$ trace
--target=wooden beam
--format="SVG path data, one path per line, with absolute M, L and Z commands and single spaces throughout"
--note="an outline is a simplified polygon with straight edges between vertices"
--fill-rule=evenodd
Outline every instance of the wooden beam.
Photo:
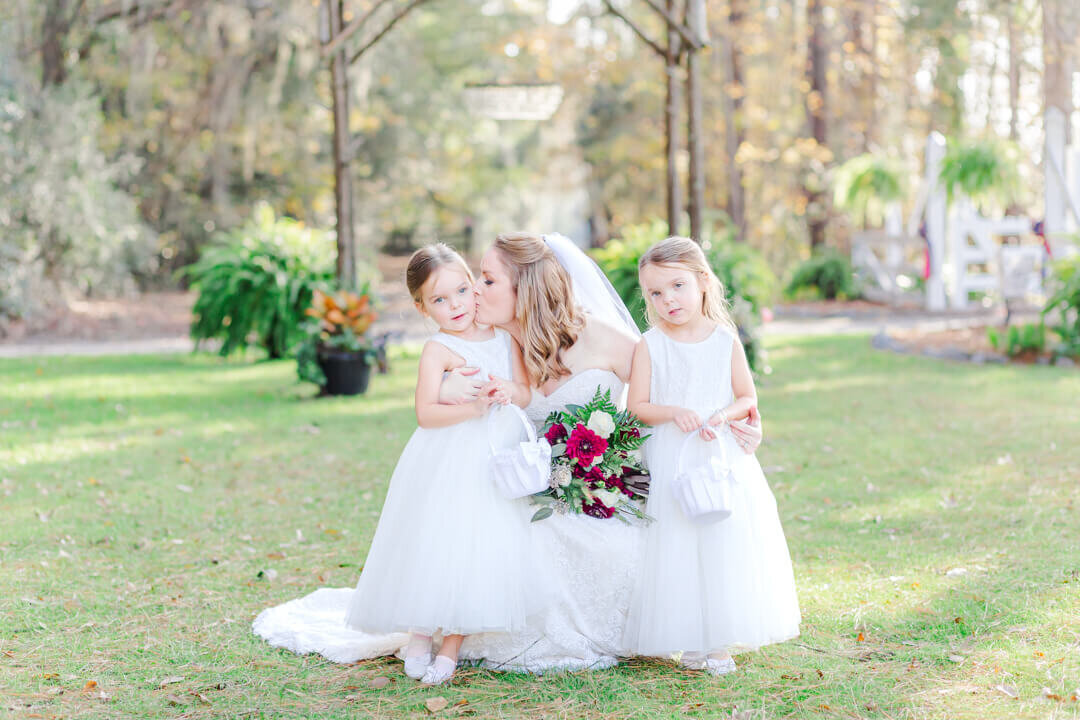
M 376 44 L 401 20 L 417 7 L 429 1 L 427 0 L 414 0 L 392 17 L 386 25 L 377 34 L 350 57 L 348 64 L 352 65 L 372 47 Z
M 667 23 L 669 27 L 677 32 L 685 43 L 691 48 L 695 50 L 701 49 L 703 45 L 693 34 L 687 26 L 679 21 L 675 16 L 655 0 L 644 0 L 652 9 L 662 16 Z
M 647 36 L 644 31 L 629 18 L 615 7 L 610 0 L 603 0 L 609 13 L 615 16 L 624 22 L 636 35 L 659 55 L 663 57 L 667 56 L 667 51 L 654 41 Z
M 337 35 L 322 47 L 321 52 L 322 57 L 327 57 L 337 49 L 340 44 L 344 42 L 356 32 L 365 25 L 369 18 L 383 6 L 392 0 L 379 0 L 367 12 L 353 20 Z

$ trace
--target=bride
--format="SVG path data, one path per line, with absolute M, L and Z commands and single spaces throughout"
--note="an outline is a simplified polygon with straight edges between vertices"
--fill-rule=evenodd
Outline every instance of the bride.
M 623 398 L 635 345 L 641 337 L 628 311 L 596 264 L 564 236 L 519 233 L 500 235 L 482 259 L 480 275 L 475 286 L 478 321 L 506 329 L 521 345 L 534 396 L 526 412 L 538 427 L 551 411 L 590 401 L 598 387 L 611 390 L 612 398 Z M 547 609 L 531 619 L 524 630 L 512 633 L 490 633 L 468 636 L 461 649 L 460 659 L 475 661 L 491 669 L 538 673 L 560 670 L 600 669 L 615 665 L 622 654 L 621 644 L 642 536 L 642 527 L 568 512 L 531 524 L 532 540 L 537 552 L 535 574 L 548 585 Z M 320 589 L 307 596 L 264 611 L 255 619 L 254 631 L 273 645 L 299 653 L 317 652 L 339 663 L 396 653 L 408 639 L 401 633 L 374 636 L 349 629 L 343 624 L 351 588 Z M 462 373 L 447 378 L 440 399 L 447 403 L 472 399 L 481 386 Z M 761 438 L 759 427 L 744 425 L 733 429 L 747 453 L 755 449 Z

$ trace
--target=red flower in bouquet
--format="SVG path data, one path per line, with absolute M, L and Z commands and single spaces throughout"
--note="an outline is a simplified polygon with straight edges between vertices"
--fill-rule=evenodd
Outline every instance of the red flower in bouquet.
M 576 459 L 579 465 L 588 467 L 596 457 L 602 456 L 608 447 L 607 441 L 589 429 L 583 423 L 578 423 L 567 440 L 566 455 L 572 459 Z
M 594 499 L 591 503 L 587 500 L 582 500 L 582 510 L 585 514 L 596 518 L 603 519 L 611 518 L 614 514 L 614 509 L 605 505 L 598 500 Z
M 560 442 L 567 437 L 566 429 L 562 423 L 554 423 L 548 429 L 544 436 L 551 446 Z

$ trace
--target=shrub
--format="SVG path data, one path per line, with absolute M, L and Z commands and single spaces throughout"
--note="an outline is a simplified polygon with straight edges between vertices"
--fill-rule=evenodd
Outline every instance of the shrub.
M 325 352 L 342 351 L 364 355 L 367 362 L 374 362 L 385 341 L 385 334 L 378 343 L 370 337 L 368 332 L 377 315 L 373 308 L 372 296 L 367 286 L 358 293 L 345 291 L 329 295 L 317 289 L 313 293 L 311 305 L 304 312 L 306 319 L 302 326 L 304 338 L 297 351 L 298 373 L 299 380 L 313 383 L 321 387 L 327 382 L 318 361 L 319 354 Z
M 997 350 L 1004 352 L 1010 357 L 1016 357 L 1027 353 L 1040 354 L 1044 351 L 1046 346 L 1045 327 L 1042 323 L 1017 326 L 1013 325 L 1008 327 L 1003 335 L 997 328 L 987 328 L 988 338 L 992 346 Z
M 765 358 L 756 331 L 760 321 L 760 311 L 773 300 L 778 282 L 762 256 L 750 246 L 734 241 L 734 234 L 728 225 L 721 232 L 707 231 L 702 243 L 708 261 L 722 283 L 751 366 L 756 372 L 765 371 Z M 629 309 L 640 330 L 648 327 L 645 304 L 638 281 L 638 260 L 648 248 L 668 236 L 666 223 L 659 219 L 646 223 L 626 226 L 621 229 L 622 238 L 612 240 L 592 253 Z
M 1061 355 L 1080 356 L 1080 257 L 1073 257 L 1055 262 L 1049 284 L 1051 294 L 1042 312 L 1044 322 L 1049 318 L 1053 323 L 1049 327 L 1061 339 L 1054 349 L 1055 354 Z
M 858 282 L 851 264 L 847 257 L 835 251 L 824 251 L 815 254 L 796 268 L 785 290 L 785 294 L 791 299 L 851 299 L 859 297 L 860 293 Z
M 191 332 L 196 342 L 215 338 L 223 341 L 219 353 L 224 356 L 251 345 L 264 347 L 272 359 L 287 356 L 305 336 L 301 326 L 315 289 L 329 289 L 333 281 L 334 242 L 330 233 L 306 228 L 300 223 L 287 218 L 276 218 L 268 204 L 257 207 L 252 219 L 243 227 L 224 235 L 221 242 L 205 249 L 198 261 L 184 271 L 198 292 Z

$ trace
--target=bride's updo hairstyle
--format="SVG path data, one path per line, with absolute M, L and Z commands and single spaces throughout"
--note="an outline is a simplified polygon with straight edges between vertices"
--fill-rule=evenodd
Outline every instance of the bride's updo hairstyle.
M 421 291 L 424 284 L 438 268 L 448 265 L 459 265 L 466 275 L 470 284 L 474 282 L 473 274 L 464 260 L 454 249 L 443 243 L 435 243 L 420 248 L 413 253 L 408 263 L 406 271 L 406 285 L 411 296 L 415 303 L 422 305 Z
M 561 358 L 561 351 L 573 346 L 585 324 L 583 313 L 576 305 L 573 296 L 571 279 L 541 236 L 529 233 L 509 233 L 497 235 L 494 245 L 509 272 L 511 283 L 516 293 L 515 316 L 522 330 L 522 348 L 525 367 L 532 385 L 539 386 L 552 379 L 568 375 L 570 371 Z
M 737 330 L 721 283 L 709 264 L 703 250 L 698 243 L 689 238 L 677 236 L 673 236 L 657 243 L 642 255 L 638 264 L 639 271 L 648 265 L 673 266 L 681 266 L 693 273 L 698 275 L 704 290 L 702 312 L 707 318 L 724 326 L 733 331 Z M 655 325 L 659 322 L 652 302 L 646 302 L 649 325 Z

